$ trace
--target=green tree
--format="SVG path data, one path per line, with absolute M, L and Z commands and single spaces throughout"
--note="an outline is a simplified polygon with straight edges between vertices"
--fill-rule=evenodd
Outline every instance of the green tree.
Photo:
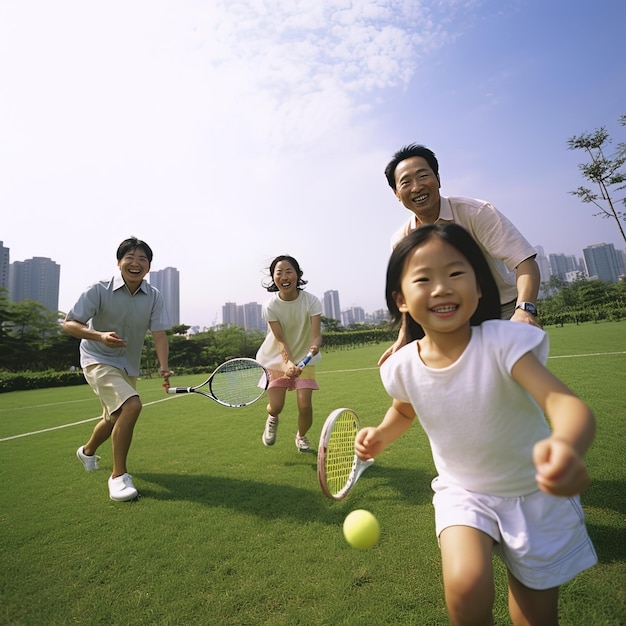
M 575 282 L 578 294 L 578 302 L 580 306 L 600 307 L 615 298 L 611 296 L 612 290 L 610 284 L 594 278 L 594 280 L 583 280 Z
M 28 299 L 17 302 L 10 302 L 5 312 L 8 318 L 3 323 L 3 328 L 5 332 L 2 337 L 3 343 L 0 353 L 0 367 L 12 371 L 22 371 L 27 370 L 38 371 L 51 367 L 46 361 L 46 356 L 52 344 L 56 343 L 62 331 L 59 319 L 59 313 L 48 310 L 44 305 L 37 301 Z
M 548 281 L 541 284 L 541 288 L 546 295 L 546 297 L 552 296 L 558 293 L 566 284 L 562 279 L 555 275 L 551 275 Z
M 583 150 L 591 158 L 590 162 L 579 164 L 579 168 L 584 178 L 598 187 L 599 193 L 594 192 L 589 188 L 582 186 L 569 193 L 580 198 L 583 203 L 593 203 L 600 211 L 593 215 L 614 220 L 625 242 L 626 236 L 624 229 L 624 223 L 626 219 L 626 212 L 618 209 L 620 203 L 626 206 L 626 198 L 615 199 L 614 195 L 625 188 L 626 174 L 621 169 L 626 161 L 626 143 L 620 143 L 614 156 L 610 157 L 605 154 L 612 139 L 604 126 L 591 133 L 586 133 L 570 138 L 567 143 L 570 150 Z M 626 115 L 622 115 L 619 120 L 620 126 L 626 126 Z
M 212 369 L 229 358 L 242 357 L 254 357 L 265 336 L 264 331 L 254 329 L 246 330 L 238 326 L 220 325 L 204 332 L 185 337 L 175 335 L 170 338 L 170 349 L 169 364 L 175 372 L 193 369 Z
M 79 348 L 80 340 L 61 332 L 50 337 L 43 351 L 43 369 L 53 369 L 58 371 L 69 370 L 71 366 L 79 367 Z
M 341 324 L 339 320 L 333 318 L 329 318 L 321 315 L 321 324 L 323 332 L 341 332 L 342 330 Z
M 188 325 L 183 324 L 179 324 L 177 325 L 173 325 L 171 331 L 169 332 L 173 335 L 182 335 L 182 336 L 186 335 L 188 331 L 191 327 Z
M 177 335 L 170 338 L 169 361 L 170 367 L 176 371 L 181 368 L 190 368 L 202 366 L 202 358 L 203 342 L 195 336 L 188 339 Z
M 4 287 L 0 287 L 0 341 L 3 340 L 7 333 L 8 325 L 11 320 L 10 304 L 8 296 L 8 290 Z
M 545 325 L 555 324 L 560 325 L 567 323 L 579 323 L 592 320 L 597 322 L 605 319 L 609 320 L 618 321 L 626 317 L 626 280 L 613 284 L 595 279 L 591 280 L 582 277 L 571 283 L 562 283 L 557 292 L 541 300 L 540 307 L 540 322 Z

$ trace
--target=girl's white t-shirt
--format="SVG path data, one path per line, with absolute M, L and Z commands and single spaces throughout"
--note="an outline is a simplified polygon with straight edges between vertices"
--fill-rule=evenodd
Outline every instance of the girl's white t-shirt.
M 297 299 L 290 301 L 281 300 L 277 293 L 267 300 L 262 307 L 262 317 L 267 322 L 276 321 L 280 323 L 286 340 L 291 351 L 294 363 L 297 363 L 305 357 L 311 344 L 311 317 L 322 314 L 322 303 L 316 296 L 300 289 Z M 268 369 L 275 369 L 282 370 L 285 364 L 276 339 L 270 328 L 257 353 L 257 360 Z M 321 360 L 321 354 L 319 353 L 311 359 L 309 364 L 314 365 Z
M 383 385 L 392 398 L 412 405 L 429 439 L 435 465 L 439 474 L 447 481 L 473 491 L 508 497 L 524 495 L 537 491 L 532 453 L 534 443 L 550 435 L 550 428 L 541 409 L 534 400 L 511 376 L 512 367 L 525 353 L 532 352 L 542 364 L 546 363 L 549 350 L 549 339 L 545 332 L 528 324 L 491 319 L 472 329 L 470 342 L 459 359 L 449 367 L 438 369 L 429 368 L 421 361 L 416 341 L 395 352 L 380 368 Z

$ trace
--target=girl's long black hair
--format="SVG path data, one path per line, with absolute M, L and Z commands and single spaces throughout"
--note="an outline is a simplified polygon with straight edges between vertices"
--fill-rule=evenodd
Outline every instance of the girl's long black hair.
M 407 258 L 414 249 L 435 236 L 457 249 L 469 262 L 475 273 L 482 296 L 474 313 L 470 319 L 470 325 L 476 326 L 489 319 L 500 319 L 501 313 L 499 292 L 489 266 L 481 249 L 466 229 L 456 223 L 425 224 L 410 232 L 394 249 L 389 260 L 386 277 L 386 302 L 393 322 L 399 325 L 404 315 L 399 310 L 393 294 L 401 292 L 401 280 Z M 421 339 L 424 335 L 423 328 L 406 312 L 406 323 L 407 343 L 416 339 Z

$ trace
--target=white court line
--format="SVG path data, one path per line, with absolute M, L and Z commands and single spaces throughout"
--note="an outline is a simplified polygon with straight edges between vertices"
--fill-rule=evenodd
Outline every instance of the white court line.
M 594 353 L 583 354 L 579 355 L 567 355 L 553 356 L 547 357 L 550 359 L 573 358 L 579 357 L 600 356 L 605 356 L 621 354 L 626 354 L 626 351 L 618 351 L 616 352 Z
M 85 398 L 85 399 L 70 401 L 50 403 L 35 405 L 19 407 L 15 408 L 15 407 L 0 408 L 0 412 L 9 412 L 19 410 L 26 410 L 35 409 L 68 404 L 88 402 L 92 402 L 94 398 Z
M 53 427 L 36 431 L 0 438 L 0 442 L 2 442 L 61 429 L 74 426 L 101 419 L 101 415 L 97 417 L 90 418 L 76 422 Z M 616 351 L 618 352 L 600 353 L 591 353 L 576 355 L 570 355 L 550 356 L 549 359 L 576 358 L 599 356 L 604 356 L 622 354 L 626 354 L 626 351 Z M 331 374 L 349 372 L 375 370 L 379 368 L 373 367 L 371 368 L 360 368 L 340 370 L 336 370 L 324 372 L 318 372 L 318 374 Z M 175 396 L 143 404 L 147 406 L 174 399 Z
M 29 436 L 53 431 L 82 424 L 101 419 L 101 414 L 100 416 L 87 419 L 72 423 L 57 426 L 40 430 L 24 433 L 3 438 L 0 438 L 0 442 L 2 442 L 16 439 Z M 142 405 L 144 407 L 173 399 L 174 397 L 166 398 L 146 403 Z
M 601 356 L 605 356 L 622 354 L 626 354 L 626 351 L 618 351 L 614 352 L 594 353 L 581 354 L 577 354 L 554 356 L 549 356 L 548 359 L 578 358 L 584 357 Z M 328 371 L 316 372 L 316 375 L 321 374 L 330 374 L 352 372 L 363 371 L 378 370 L 378 367 L 372 367 L 368 368 L 359 368 L 336 370 Z

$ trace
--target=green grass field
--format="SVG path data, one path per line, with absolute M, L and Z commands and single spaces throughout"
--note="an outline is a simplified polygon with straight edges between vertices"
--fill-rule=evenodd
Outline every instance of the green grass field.
M 298 453 L 295 448 L 295 397 L 290 393 L 274 448 L 265 448 L 260 441 L 265 419 L 264 401 L 243 409 L 226 409 L 197 396 L 166 396 L 156 378 L 138 382 L 144 409 L 136 429 L 129 468 L 142 497 L 134 503 L 113 503 L 108 499 L 107 478 L 111 469 L 110 443 L 101 446 L 101 471 L 86 473 L 75 457 L 76 448 L 87 440 L 100 407 L 88 386 L 0 394 L 0 625 L 124 624 L 325 625 L 447 625 L 430 491 L 434 470 L 426 438 L 417 424 L 378 459 L 343 502 L 324 499 L 317 481 L 315 455 Z M 626 625 L 626 410 L 624 376 L 626 369 L 626 326 L 622 322 L 548 329 L 553 347 L 548 366 L 594 409 L 598 423 L 597 439 L 586 457 L 594 483 L 583 496 L 588 526 L 601 562 L 562 588 L 560 605 L 562 626 Z M 364 424 L 378 424 L 389 403 L 375 366 L 383 345 L 326 354 L 317 369 L 321 390 L 314 395 L 315 420 L 310 440 L 317 443 L 325 416 L 333 409 L 344 405 L 357 409 Z M 341 525 L 348 511 L 366 507 L 378 517 L 383 532 L 378 546 L 368 551 L 353 550 L 343 539 Z M 496 625 L 508 624 L 505 571 L 497 561 Z M 202 382 L 198 377 L 174 378 L 172 384 L 187 385 Z

